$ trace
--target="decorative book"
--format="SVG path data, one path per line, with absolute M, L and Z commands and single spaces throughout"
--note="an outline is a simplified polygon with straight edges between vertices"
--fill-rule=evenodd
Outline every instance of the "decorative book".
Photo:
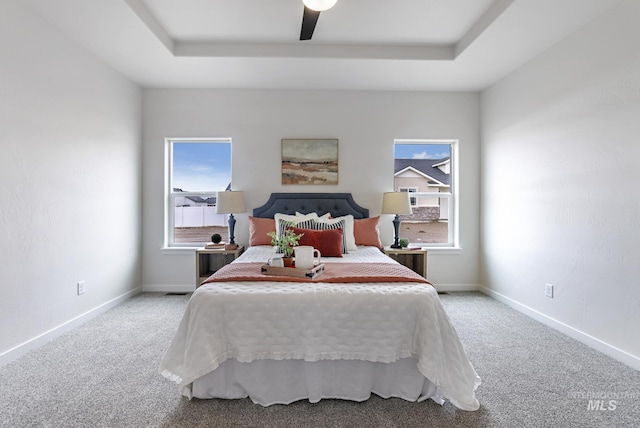
M 222 242 L 218 243 L 210 243 L 212 242 L 205 244 L 205 249 L 224 249 L 226 244 L 227 243 Z
M 303 278 L 314 279 L 324 271 L 325 265 L 321 263 L 309 269 L 296 268 L 294 267 L 285 267 L 271 266 L 267 264 L 263 265 L 261 269 L 262 274 L 266 275 L 277 276 L 286 276 L 290 277 Z

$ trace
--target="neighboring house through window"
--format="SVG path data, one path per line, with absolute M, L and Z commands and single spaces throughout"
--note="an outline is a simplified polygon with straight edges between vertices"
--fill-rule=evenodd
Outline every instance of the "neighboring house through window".
M 413 193 L 418 192 L 418 189 L 414 187 L 400 187 L 399 186 L 398 191 L 403 192 Z M 417 206 L 417 200 L 414 196 L 410 196 L 410 202 L 412 207 L 413 207 Z
M 400 216 L 402 221 L 400 236 L 408 238 L 412 245 L 427 247 L 458 247 L 457 224 L 457 188 L 456 184 L 457 160 L 457 141 L 451 140 L 444 141 L 424 140 L 394 140 L 394 191 L 409 192 L 413 214 Z
M 215 214 L 217 192 L 231 189 L 231 139 L 166 139 L 166 178 L 165 247 L 189 247 L 198 246 L 210 240 L 212 234 L 219 233 L 225 241 L 228 237 L 227 220 L 228 215 Z

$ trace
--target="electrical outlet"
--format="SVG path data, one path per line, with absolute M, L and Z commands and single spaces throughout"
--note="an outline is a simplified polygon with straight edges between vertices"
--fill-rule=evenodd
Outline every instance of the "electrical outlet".
M 85 281 L 79 281 L 77 284 L 77 295 L 81 295 L 85 293 Z
M 555 297 L 554 296 L 554 292 L 553 294 L 554 288 L 555 287 L 551 284 L 545 284 L 545 296 L 551 298 Z

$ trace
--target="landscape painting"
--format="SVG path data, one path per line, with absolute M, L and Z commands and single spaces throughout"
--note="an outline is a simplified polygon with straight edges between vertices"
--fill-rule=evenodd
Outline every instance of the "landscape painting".
M 338 139 L 282 139 L 282 184 L 323 184 L 338 185 Z

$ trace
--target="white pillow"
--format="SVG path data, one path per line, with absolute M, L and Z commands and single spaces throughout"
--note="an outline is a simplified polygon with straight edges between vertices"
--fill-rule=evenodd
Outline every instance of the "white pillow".
M 285 228 L 283 222 L 292 223 L 297 225 L 304 221 L 313 220 L 318 218 L 317 213 L 312 213 L 304 215 L 303 214 L 297 215 L 291 215 L 279 213 L 275 213 L 274 217 L 276 229 L 276 235 L 279 239 L 281 233 Z M 297 227 L 302 227 L 301 225 Z
M 321 216 L 318 216 L 318 214 L 314 212 L 313 213 L 305 214 L 300 213 L 296 211 L 295 215 L 298 217 L 302 216 L 311 215 L 315 215 L 314 219 L 320 218 L 323 219 L 329 219 L 331 215 L 330 214 L 329 212 L 326 213 Z
M 343 229 L 343 233 L 347 247 L 347 251 L 354 251 L 358 249 L 355 242 L 354 229 L 354 219 L 353 215 L 347 215 L 342 217 L 330 218 L 320 217 L 314 221 L 331 224 L 344 220 L 345 224 L 345 228 Z

